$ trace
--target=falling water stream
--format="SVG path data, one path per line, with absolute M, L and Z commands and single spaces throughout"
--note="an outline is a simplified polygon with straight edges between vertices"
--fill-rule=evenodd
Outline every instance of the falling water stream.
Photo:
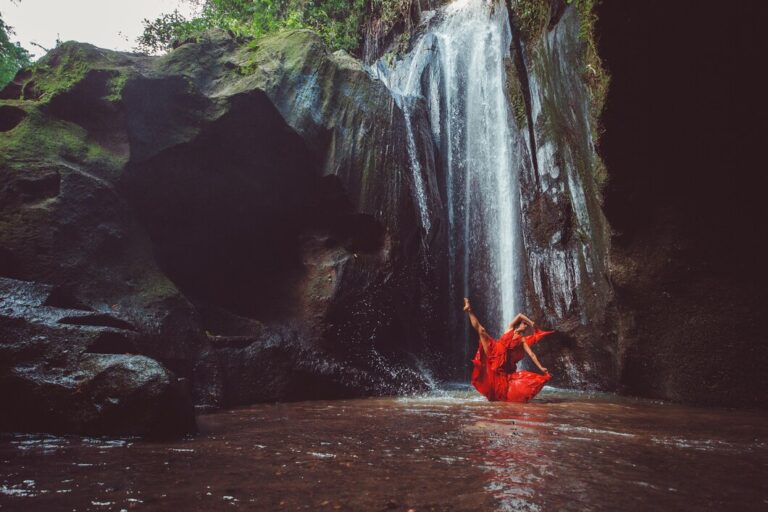
M 516 312 L 519 298 L 520 204 L 514 138 L 505 90 L 506 82 L 504 60 L 510 53 L 511 34 L 506 7 L 501 1 L 493 10 L 485 0 L 457 0 L 438 10 L 425 13 L 421 22 L 423 30 L 412 46 L 412 50 L 400 60 L 391 65 L 383 57 L 373 65 L 373 73 L 386 84 L 405 113 L 407 134 L 415 194 L 425 232 L 431 227 L 424 188 L 426 182 L 415 148 L 413 116 L 417 102 L 424 102 L 428 112 L 433 141 L 440 154 L 445 178 L 442 186 L 447 211 L 448 231 L 449 287 L 452 304 L 460 304 L 460 297 L 481 295 L 486 298 L 485 318 L 488 327 L 498 331 Z

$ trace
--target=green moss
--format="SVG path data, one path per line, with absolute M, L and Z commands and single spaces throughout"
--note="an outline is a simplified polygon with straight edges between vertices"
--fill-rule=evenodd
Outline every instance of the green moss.
M 142 281 L 140 286 L 137 287 L 137 295 L 149 303 L 153 302 L 156 300 L 162 300 L 168 297 L 177 295 L 179 292 L 175 285 L 164 276 L 153 273 L 147 273 L 147 278 Z M 137 273 L 139 275 L 145 272 L 145 269 L 139 269 Z
M 569 129 L 567 123 L 564 123 L 554 100 L 550 96 L 545 96 L 541 104 L 541 112 L 537 118 L 535 129 L 536 137 L 537 141 L 541 144 L 549 142 L 560 143 L 572 138 L 568 137 Z
M 582 77 L 590 93 L 590 124 L 592 132 L 592 138 L 597 144 L 604 129 L 600 119 L 605 103 L 610 83 L 610 77 L 602 63 L 597 49 L 596 30 L 597 17 L 596 8 L 600 0 L 574 0 L 575 6 L 579 13 L 580 19 L 579 37 L 584 41 L 583 66 Z M 599 156 L 595 155 L 591 171 L 591 175 L 600 190 L 607 183 L 608 173 L 603 161 Z
M 598 189 L 602 191 L 608 182 L 608 171 L 606 166 L 602 159 L 599 155 L 595 155 L 594 162 L 592 166 L 592 176 Z
M 410 47 L 411 32 L 407 31 L 400 34 L 392 46 L 390 50 L 385 53 L 381 57 L 388 66 L 393 67 L 398 59 L 402 58 L 407 52 Z
M 301 55 L 306 54 L 308 46 L 319 45 L 320 39 L 316 33 L 306 29 L 290 29 L 281 31 L 254 39 L 247 45 L 249 49 L 255 52 L 254 55 L 261 52 L 272 53 L 280 53 L 286 60 L 294 60 Z
M 93 47 L 72 43 L 66 43 L 48 54 L 31 68 L 32 75 L 25 85 L 25 92 L 28 87 L 33 87 L 35 91 L 28 91 L 40 101 L 47 101 L 60 92 L 71 89 L 74 85 L 82 80 L 91 68 L 91 64 L 94 60 Z
M 394 50 L 399 57 L 405 54 L 408 50 L 410 46 L 410 32 L 403 32 L 398 38 Z
M 579 38 L 584 44 L 582 58 L 582 77 L 591 94 L 590 109 L 591 124 L 593 129 L 593 138 L 597 141 L 602 131 L 600 118 L 605 102 L 610 82 L 610 77 L 603 65 L 598 52 L 595 28 L 598 20 L 596 9 L 601 0 L 571 0 L 567 2 L 576 9 L 579 15 Z
M 527 121 L 527 111 L 521 82 L 512 59 L 505 59 L 506 83 L 506 92 L 508 101 L 515 125 L 520 129 L 525 128 Z
M 105 99 L 109 101 L 118 101 L 124 85 L 128 78 L 125 56 L 119 53 L 100 49 L 86 43 L 67 42 L 48 53 L 35 64 L 29 68 L 29 74 L 23 85 L 24 97 L 43 103 L 50 101 L 53 97 L 70 90 L 85 79 L 91 71 L 106 71 L 113 76 L 108 83 Z
M 70 123 L 58 120 L 49 120 L 35 109 L 29 109 L 27 118 L 12 131 L 0 134 L 0 152 L 10 160 L 23 161 L 53 158 L 61 156 L 65 153 L 73 153 L 81 157 L 85 157 L 85 149 L 83 145 L 85 130 Z
M 25 95 L 31 95 L 41 101 L 46 101 L 57 94 L 63 91 L 68 90 L 82 79 L 90 68 L 85 62 L 77 62 L 65 67 L 55 66 L 51 66 L 44 64 L 33 66 L 33 78 L 25 84 Z M 34 91 L 29 90 L 30 87 L 34 87 Z
M 112 153 L 101 146 L 88 140 L 88 135 L 85 129 L 73 123 L 48 117 L 33 107 L 29 107 L 27 118 L 13 130 L 0 134 L 0 151 L 4 162 L 55 161 L 61 159 L 95 166 L 105 169 L 117 169 L 123 165 L 125 157 Z
M 549 0 L 510 0 L 509 5 L 511 14 L 515 27 L 519 32 L 523 42 L 528 43 L 537 39 L 542 34 L 546 27 L 549 20 Z
M 107 169 L 116 171 L 123 167 L 127 162 L 128 155 L 123 155 L 117 154 L 105 148 L 99 144 L 90 141 L 86 141 L 85 146 L 85 161 L 91 166 L 102 169 Z
M 259 68 L 273 62 L 287 69 L 294 68 L 298 70 L 301 66 L 295 66 L 308 58 L 308 53 L 317 52 L 328 53 L 327 47 L 323 45 L 321 40 L 317 34 L 309 30 L 303 29 L 290 29 L 262 36 L 251 40 L 244 46 L 237 72 L 243 76 L 251 75 Z
M 129 77 L 129 73 L 124 71 L 120 71 L 108 82 L 108 89 L 109 93 L 106 97 L 107 100 L 115 102 L 120 100 L 122 96 L 122 92 Z

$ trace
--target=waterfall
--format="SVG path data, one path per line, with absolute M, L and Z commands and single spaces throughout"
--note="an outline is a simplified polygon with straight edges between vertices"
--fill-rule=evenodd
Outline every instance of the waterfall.
M 426 234 L 431 226 L 424 185 L 428 182 L 414 148 L 414 123 L 411 118 L 416 102 L 425 102 L 434 143 L 439 152 L 441 193 L 445 199 L 448 234 L 448 283 L 451 307 L 459 307 L 462 296 L 470 296 L 482 305 L 482 318 L 486 327 L 498 336 L 519 308 L 522 265 L 521 250 L 520 201 L 518 173 L 524 144 L 518 131 L 513 129 L 506 94 L 505 60 L 509 58 L 511 34 L 505 2 L 493 2 L 493 7 L 485 0 L 457 0 L 440 9 L 423 13 L 419 34 L 412 43 L 410 52 L 395 63 L 389 63 L 383 58 L 373 64 L 371 72 L 387 85 L 406 117 L 406 133 L 413 177 L 414 198 Z

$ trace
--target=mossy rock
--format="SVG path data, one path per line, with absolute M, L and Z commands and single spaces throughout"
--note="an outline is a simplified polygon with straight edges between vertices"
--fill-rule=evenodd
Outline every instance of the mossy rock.
M 214 30 L 160 58 L 114 52 L 79 43 L 65 43 L 19 75 L 0 95 L 0 258 L 0 276 L 36 287 L 53 287 L 68 306 L 89 311 L 72 315 L 80 324 L 37 324 L 22 314 L 50 315 L 49 305 L 29 305 L 13 319 L 21 348 L 10 367 L 0 368 L 0 381 L 10 381 L 16 369 L 56 361 L 65 375 L 77 374 L 79 360 L 91 351 L 124 348 L 188 382 L 199 404 L 235 405 L 255 400 L 325 398 L 424 389 L 425 383 L 413 366 L 412 353 L 426 350 L 427 338 L 396 336 L 410 325 L 429 322 L 418 310 L 428 286 L 419 263 L 423 255 L 408 246 L 416 235 L 402 114 L 383 85 L 369 77 L 360 62 L 344 53 L 331 53 L 316 33 L 296 29 L 245 42 Z M 73 422 L 62 428 L 76 433 L 91 429 L 120 434 L 114 423 L 88 420 L 98 397 L 87 395 L 71 404 Z M 247 348 L 254 365 L 272 368 L 274 380 L 285 384 L 254 390 L 244 381 L 254 375 L 237 352 Z M 179 403 L 176 424 L 189 429 L 184 392 L 157 393 Z M 21 411 L 13 428 L 41 428 L 33 410 Z M 387 361 L 387 370 L 373 364 L 364 347 L 374 342 Z M 432 152 L 425 118 L 419 149 L 426 156 Z M 124 434 L 154 429 L 138 410 L 144 426 L 126 423 Z M 40 389 L 22 382 L 19 393 L 23 403 Z M 295 368 L 319 386 L 309 389 L 296 383 Z M 62 400 L 68 391 L 55 391 L 42 402 Z M 24 332 L 48 341 L 27 346 Z M 210 310 L 223 310 L 214 326 Z M 13 330 L 0 321 L 5 340 Z M 71 356 L 62 357 L 61 348 L 69 343 Z M 283 358 L 281 365 L 270 366 L 270 357 Z M 115 338 L 91 340 L 94 332 Z M 240 332 L 259 324 L 258 333 Z M 394 377 L 388 368 L 402 368 Z

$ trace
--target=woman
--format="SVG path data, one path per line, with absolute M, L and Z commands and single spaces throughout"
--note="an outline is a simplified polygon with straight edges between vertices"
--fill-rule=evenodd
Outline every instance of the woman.
M 542 331 L 535 328 L 534 322 L 522 313 L 518 314 L 508 326 L 507 331 L 497 340 L 493 339 L 479 321 L 472 310 L 469 299 L 465 297 L 463 310 L 468 314 L 472 326 L 479 334 L 479 346 L 473 362 L 472 383 L 478 391 L 492 401 L 504 401 L 527 402 L 537 394 L 551 377 L 546 369 L 540 363 L 530 346 L 554 331 Z M 526 371 L 516 371 L 516 365 L 527 354 L 544 375 Z M 524 338 L 523 334 L 530 325 L 534 333 Z

